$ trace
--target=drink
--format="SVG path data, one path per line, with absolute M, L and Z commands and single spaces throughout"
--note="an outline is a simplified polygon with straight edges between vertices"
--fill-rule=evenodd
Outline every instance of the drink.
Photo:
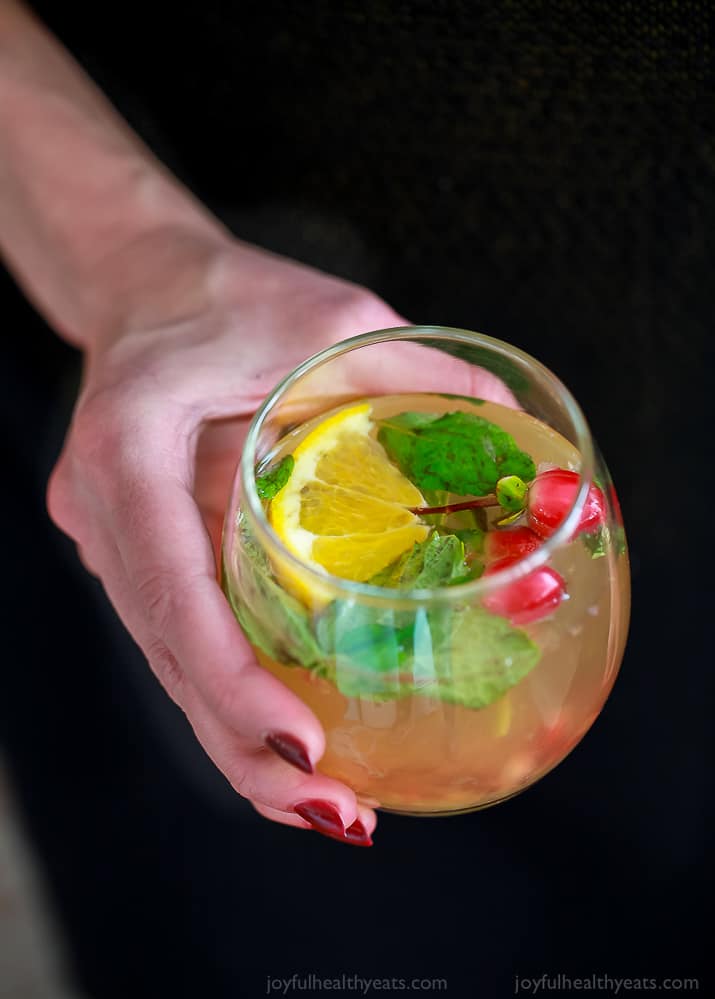
M 548 522 L 564 491 L 574 498 L 584 458 L 573 442 L 527 412 L 492 402 L 425 392 L 373 396 L 324 411 L 297 426 L 273 428 L 276 438 L 257 472 L 294 465 L 285 484 L 273 482 L 261 511 L 287 549 L 271 548 L 270 531 L 244 506 L 227 524 L 225 588 L 260 662 L 310 706 L 326 729 L 327 749 L 318 769 L 350 785 L 364 802 L 411 814 L 457 812 L 491 805 L 527 787 L 563 759 L 596 719 L 615 678 L 625 643 L 628 614 L 628 566 L 605 469 L 599 469 L 601 485 L 591 487 L 575 527 L 558 545 L 552 542 L 572 500 Z M 385 498 L 364 498 L 376 489 L 391 495 L 407 467 L 384 434 L 405 423 L 403 413 L 431 428 L 445 414 L 465 414 L 508 435 L 506 468 L 530 469 L 527 483 L 517 475 L 500 476 L 496 494 L 427 491 L 404 515 L 413 482 L 390 513 Z M 364 431 L 392 468 L 371 478 L 370 456 L 362 451 L 357 476 L 341 458 L 334 467 L 352 477 L 346 494 L 339 475 L 315 460 L 315 454 L 348 454 L 352 426 Z M 329 487 L 301 486 L 305 468 L 326 468 L 345 510 L 351 542 L 340 548 L 340 517 Z M 370 534 L 370 521 L 359 520 L 363 505 L 386 523 L 361 557 L 354 527 Z M 435 563 L 417 575 L 419 593 L 410 588 L 407 560 L 429 548 Z M 345 582 L 324 575 L 320 564 L 304 570 L 292 555 L 307 561 L 319 549 L 335 576 L 345 571 Z M 458 466 L 464 454 L 451 447 L 449 432 L 435 454 Z M 314 538 L 328 515 L 332 519 L 318 542 L 306 541 L 304 523 Z M 456 555 L 441 586 L 447 549 Z M 524 578 L 516 578 L 526 560 L 537 558 Z M 461 417 L 450 415 L 448 427 L 459 429 Z M 332 504 L 327 515 L 314 504 Z M 297 512 L 296 501 L 310 508 Z M 424 579 L 433 580 L 426 595 Z

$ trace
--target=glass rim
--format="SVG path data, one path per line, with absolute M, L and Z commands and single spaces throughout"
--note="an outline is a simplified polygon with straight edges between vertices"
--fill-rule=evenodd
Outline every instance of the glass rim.
M 254 527 L 264 538 L 269 557 L 272 549 L 277 551 L 282 563 L 292 567 L 308 585 L 314 580 L 316 592 L 327 587 L 334 591 L 334 598 L 369 598 L 370 603 L 396 604 L 459 603 L 490 593 L 522 578 L 544 565 L 554 553 L 573 540 L 593 478 L 594 448 L 590 429 L 580 407 L 569 390 L 553 372 L 531 355 L 508 343 L 485 334 L 444 326 L 420 325 L 395 327 L 361 334 L 343 340 L 308 357 L 279 382 L 257 410 L 249 427 L 240 462 L 241 490 Z M 255 477 L 256 449 L 260 432 L 270 412 L 288 390 L 304 376 L 325 363 L 359 348 L 389 341 L 449 341 L 471 346 L 480 346 L 509 359 L 516 358 L 539 375 L 563 404 L 573 428 L 576 447 L 580 453 L 579 488 L 568 514 L 553 534 L 543 540 L 537 549 L 497 572 L 466 583 L 428 589 L 402 590 L 376 586 L 345 579 L 309 565 L 288 549 L 268 521 L 257 491 Z M 231 531 L 225 531 L 224 545 L 232 542 L 234 524 Z

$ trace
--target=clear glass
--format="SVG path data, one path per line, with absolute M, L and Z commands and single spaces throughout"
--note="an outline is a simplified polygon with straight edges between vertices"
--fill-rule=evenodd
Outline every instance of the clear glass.
M 386 810 L 414 815 L 459 813 L 485 807 L 520 792 L 560 762 L 591 726 L 610 692 L 622 659 L 629 617 L 629 571 L 620 513 L 610 477 L 578 405 L 560 381 L 539 362 L 514 347 L 481 334 L 432 326 L 386 330 L 352 338 L 309 358 L 281 382 L 256 413 L 247 438 L 226 517 L 223 542 L 223 586 L 260 662 L 308 704 L 324 726 L 328 747 L 318 769 L 352 787 L 363 802 Z M 347 581 L 311 567 L 294 556 L 271 527 L 255 485 L 256 472 L 305 436 L 306 424 L 349 402 L 397 395 L 427 400 L 425 393 L 437 393 L 442 412 L 471 405 L 460 397 L 480 396 L 500 401 L 509 432 L 527 434 L 532 454 L 579 473 L 579 490 L 565 520 L 537 549 L 501 571 L 461 585 L 408 592 Z M 568 596 L 548 617 L 518 627 L 519 635 L 538 649 L 538 663 L 500 695 L 482 707 L 468 706 L 448 694 L 457 671 L 469 669 L 470 656 L 483 667 L 493 634 L 471 629 L 465 649 L 464 614 L 547 563 L 564 578 Z M 597 553 L 576 533 L 592 482 L 596 481 L 606 499 L 606 520 Z M 362 648 L 359 657 L 346 656 L 345 621 L 368 625 L 366 634 L 379 636 L 380 648 Z M 490 667 L 504 677 L 513 665 L 508 645 L 494 645 Z M 410 634 L 410 656 L 403 656 L 403 635 Z M 319 600 L 305 601 L 305 593 L 319 594 Z

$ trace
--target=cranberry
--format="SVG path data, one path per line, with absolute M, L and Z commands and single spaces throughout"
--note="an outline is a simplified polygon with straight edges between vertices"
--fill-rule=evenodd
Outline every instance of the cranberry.
M 542 542 L 542 538 L 528 527 L 523 526 L 518 528 L 507 530 L 493 530 L 488 532 L 485 543 L 485 554 L 490 561 L 510 557 L 524 557 L 536 549 Z
M 563 578 L 550 567 L 544 566 L 531 572 L 526 576 L 487 595 L 483 600 L 484 606 L 491 612 L 507 618 L 516 626 L 538 620 L 548 615 L 560 605 L 566 591 Z M 491 564 L 484 572 L 485 577 L 505 569 L 519 561 L 519 557 L 505 557 Z
M 540 473 L 530 486 L 527 511 L 529 526 L 543 538 L 550 537 L 565 519 L 578 493 L 580 479 L 577 473 L 569 470 L 556 468 Z M 592 485 L 589 490 L 575 534 L 585 531 L 592 531 L 601 523 L 605 521 L 606 507 L 604 494 L 598 486 Z

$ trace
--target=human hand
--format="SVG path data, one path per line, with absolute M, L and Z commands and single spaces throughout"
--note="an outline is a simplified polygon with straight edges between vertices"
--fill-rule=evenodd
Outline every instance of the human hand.
M 84 384 L 62 455 L 51 479 L 47 504 L 56 523 L 76 540 L 85 565 L 100 578 L 114 606 L 165 689 L 186 714 L 204 749 L 238 792 L 248 798 L 262 815 L 294 826 L 311 827 L 348 842 L 367 846 L 376 820 L 374 811 L 359 804 L 352 789 L 313 770 L 325 750 L 322 728 L 309 709 L 269 673 L 258 666 L 217 582 L 217 560 L 222 518 L 250 416 L 281 377 L 312 353 L 356 333 L 405 324 L 389 306 L 363 289 L 277 257 L 235 244 L 207 263 L 204 284 L 211 294 L 199 296 L 200 306 L 177 315 L 174 310 L 134 313 L 89 349 Z M 495 377 L 464 367 L 464 376 L 479 381 L 456 383 L 454 390 L 508 401 L 504 387 Z M 381 372 L 355 369 L 353 391 L 389 390 L 394 384 L 380 386 Z M 415 374 L 429 382 L 431 368 L 416 359 Z M 184 286 L 166 300 L 195 301 Z M 442 363 L 458 368 L 459 362 L 445 356 Z
M 0 250 L 30 298 L 59 334 L 86 351 L 85 379 L 67 440 L 48 489 L 48 505 L 55 522 L 76 540 L 84 562 L 95 573 L 167 691 L 185 711 L 202 745 L 231 783 L 264 814 L 292 825 L 309 826 L 301 801 L 323 801 L 322 812 L 312 812 L 314 826 L 352 842 L 367 843 L 376 818 L 347 787 L 311 771 L 323 753 L 324 737 L 317 719 L 278 680 L 258 667 L 217 583 L 215 555 L 224 507 L 249 416 L 280 377 L 311 353 L 355 333 L 402 323 L 392 309 L 364 290 L 233 241 L 222 225 L 163 168 L 66 52 L 21 3 L 0 3 Z M 354 372 L 357 383 L 344 389 L 357 395 L 380 391 L 379 378 L 391 372 Z M 489 396 L 489 387 L 467 383 L 456 391 Z

